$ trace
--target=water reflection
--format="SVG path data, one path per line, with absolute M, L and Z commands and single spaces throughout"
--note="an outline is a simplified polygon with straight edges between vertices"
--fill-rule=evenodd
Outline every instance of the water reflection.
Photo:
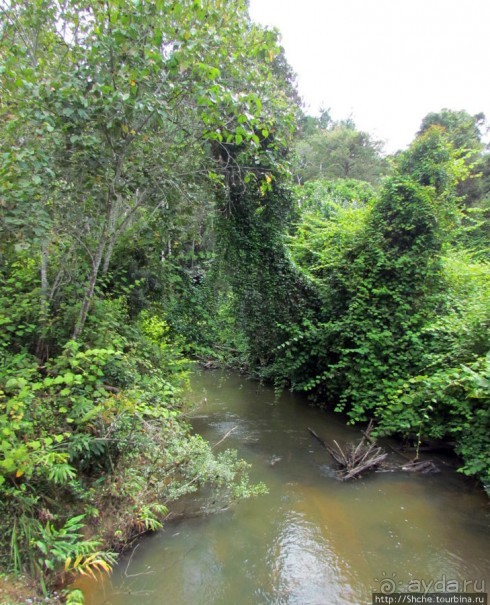
M 352 584 L 347 563 L 339 559 L 320 527 L 307 519 L 305 514 L 294 511 L 286 514 L 277 537 L 268 553 L 268 559 L 270 571 L 272 602 L 278 603 L 282 602 L 294 604 L 330 602 L 328 603 L 346 602 Z M 358 602 L 355 598 L 348 602 Z
M 209 373 L 195 379 L 194 396 L 202 404 L 194 420 L 195 428 L 215 443 L 236 426 L 226 442 L 254 465 L 254 479 L 265 481 L 271 493 L 221 514 L 168 524 L 165 530 L 147 539 L 122 561 L 110 580 L 88 585 L 87 605 L 339 605 L 371 603 L 371 592 L 387 581 L 403 591 L 414 581 L 434 582 L 438 580 L 476 581 L 490 587 L 490 569 L 488 501 L 482 492 L 469 488 L 461 477 L 450 471 L 429 477 L 398 473 L 376 474 L 356 482 L 338 482 L 326 452 L 311 437 L 305 427 L 312 426 L 323 437 L 345 443 L 358 438 L 358 432 L 342 424 L 337 416 L 330 416 L 288 394 L 275 406 L 272 391 L 234 375 Z

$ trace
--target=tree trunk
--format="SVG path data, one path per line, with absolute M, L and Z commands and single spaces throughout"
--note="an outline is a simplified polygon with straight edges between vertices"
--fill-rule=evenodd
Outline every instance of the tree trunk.
M 48 253 L 46 241 L 44 242 L 42 246 L 41 255 L 41 261 L 40 274 L 41 282 L 40 305 L 40 335 L 37 344 L 36 351 L 36 355 L 40 360 L 47 356 L 45 349 L 45 343 L 48 319 L 49 315 L 49 292 L 48 269 Z
M 107 236 L 104 228 L 100 238 L 99 243 L 92 264 L 92 268 L 86 290 L 82 300 L 82 304 L 77 322 L 72 335 L 72 340 L 77 340 L 82 333 L 87 317 L 89 309 L 93 299 L 96 284 L 102 259 L 107 243 Z
M 107 190 L 106 210 L 97 247 L 95 254 L 92 258 L 92 267 L 87 286 L 82 301 L 79 316 L 72 334 L 72 340 L 77 340 L 83 331 L 88 314 L 93 299 L 98 276 L 102 263 L 104 268 L 106 264 L 108 269 L 112 248 L 109 250 L 111 241 L 115 234 L 115 225 L 118 202 L 118 195 L 116 190 L 116 186 L 119 180 L 122 168 L 124 158 L 124 154 L 117 156 L 114 168 L 114 177 Z M 106 254 L 106 260 L 103 264 L 104 254 Z
M 115 245 L 116 233 L 113 233 L 108 243 L 105 251 L 103 264 L 102 269 L 102 275 L 107 275 L 114 246 Z

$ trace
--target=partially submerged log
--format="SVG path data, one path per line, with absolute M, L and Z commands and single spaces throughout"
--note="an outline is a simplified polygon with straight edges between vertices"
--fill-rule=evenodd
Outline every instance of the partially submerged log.
M 312 435 L 314 437 L 318 440 L 325 449 L 328 449 L 328 447 L 326 443 L 314 430 L 309 427 L 307 427 L 307 429 Z
M 409 472 L 419 472 L 424 474 L 431 473 L 440 472 L 440 470 L 434 462 L 430 461 L 419 461 L 417 457 L 410 456 L 405 452 L 393 446 L 388 442 L 386 442 L 387 447 L 389 447 L 394 453 L 408 461 L 402 464 L 401 470 Z M 419 448 L 419 453 L 423 449 Z M 398 470 L 398 466 L 397 469 L 390 469 L 393 470 Z
M 440 472 L 440 470 L 432 461 L 428 460 L 423 461 L 415 459 L 408 463 L 402 466 L 402 471 L 413 472 L 418 472 L 423 474 Z
M 370 435 L 372 428 L 372 423 L 370 423 L 363 436 L 357 444 L 352 444 L 343 450 L 335 439 L 333 441 L 334 447 L 330 446 L 311 429 L 308 427 L 309 432 L 321 443 L 334 459 L 340 467 L 338 472 L 339 476 L 342 480 L 346 480 L 358 477 L 365 472 L 377 468 L 386 459 L 387 455 L 379 445 L 378 447 Z

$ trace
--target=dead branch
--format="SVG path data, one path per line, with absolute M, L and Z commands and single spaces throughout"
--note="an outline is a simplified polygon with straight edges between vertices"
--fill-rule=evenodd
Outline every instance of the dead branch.
M 219 441 L 212 446 L 212 449 L 216 448 L 219 445 L 228 438 L 228 436 L 238 428 L 238 426 L 235 426 L 227 432 Z
M 312 429 L 308 427 L 308 431 L 316 438 L 329 453 L 339 466 L 339 477 L 343 480 L 351 479 L 359 476 L 366 471 L 375 469 L 386 459 L 387 453 L 383 451 L 381 447 L 376 446 L 375 442 L 370 435 L 372 428 L 371 421 L 358 444 L 352 444 L 344 451 L 336 440 L 333 440 L 333 447 L 328 444 Z
M 328 447 L 324 440 L 312 429 L 309 427 L 307 427 L 307 429 L 312 435 L 314 437 L 318 440 L 325 449 L 328 449 Z
M 364 473 L 371 470 L 378 469 L 383 463 L 388 455 L 381 447 L 377 446 L 375 440 L 371 437 L 372 425 L 371 421 L 366 430 L 361 432 L 363 436 L 358 443 L 349 444 L 344 450 L 336 440 L 331 441 L 333 445 L 330 445 L 308 426 L 307 429 L 319 442 L 328 452 L 339 466 L 338 475 L 343 480 L 347 480 L 358 477 Z M 420 461 L 411 459 L 398 468 L 404 471 L 411 472 L 428 473 L 439 472 L 438 467 L 431 461 Z M 403 455 L 402 453 L 392 448 L 398 454 Z

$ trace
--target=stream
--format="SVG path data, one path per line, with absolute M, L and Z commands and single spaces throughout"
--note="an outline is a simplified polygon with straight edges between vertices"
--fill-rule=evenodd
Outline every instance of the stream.
M 455 471 L 449 460 L 438 454 L 433 457 L 442 472 L 425 476 L 402 472 L 373 473 L 359 480 L 340 482 L 336 477 L 333 461 L 325 450 L 306 430 L 311 427 L 328 442 L 335 438 L 341 445 L 360 439 L 359 430 L 345 425 L 340 416 L 309 406 L 303 396 L 286 393 L 275 404 L 273 390 L 232 372 L 210 371 L 194 375 L 191 395 L 197 407 L 192 412 L 194 429 L 215 444 L 236 426 L 221 447 L 234 448 L 252 465 L 252 478 L 267 484 L 269 493 L 217 514 L 166 523 L 164 530 L 143 539 L 133 551 L 124 556 L 110 578 L 83 584 L 87 605 L 369 605 L 374 592 L 490 592 L 490 508 L 486 494 Z

